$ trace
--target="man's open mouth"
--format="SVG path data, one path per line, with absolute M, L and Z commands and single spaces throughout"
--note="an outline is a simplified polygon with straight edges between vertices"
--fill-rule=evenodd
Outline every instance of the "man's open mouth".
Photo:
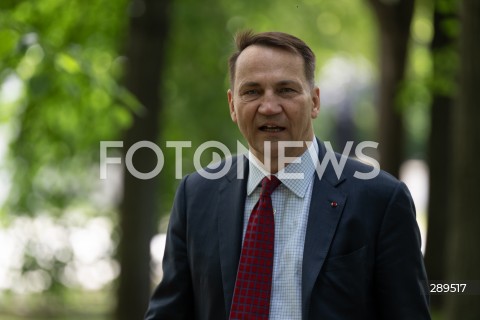
M 280 132 L 286 129 L 283 127 L 272 125 L 263 125 L 265 126 L 261 126 L 259 129 L 264 132 L 272 132 L 272 133 L 276 132 Z

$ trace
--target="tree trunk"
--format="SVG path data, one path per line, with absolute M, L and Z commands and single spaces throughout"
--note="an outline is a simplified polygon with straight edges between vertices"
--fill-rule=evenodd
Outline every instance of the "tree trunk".
M 378 103 L 379 107 L 379 148 L 381 168 L 398 177 L 400 166 L 404 158 L 404 129 L 402 115 L 399 104 L 397 101 L 397 95 L 404 78 L 408 49 L 408 45 L 410 34 L 410 27 L 414 6 L 414 0 L 391 1 L 373 0 L 369 0 L 377 18 L 380 37 L 380 64 L 379 99 Z
M 480 79 L 480 44 L 479 40 L 480 28 L 480 0 L 462 0 L 460 10 L 461 23 L 460 44 L 460 54 L 459 93 L 458 100 L 454 110 L 453 179 L 453 190 L 452 199 L 453 203 L 452 220 L 452 235 L 449 239 L 450 246 L 448 254 L 449 262 L 448 279 L 452 282 L 461 282 L 461 280 L 480 280 L 480 256 L 478 252 L 478 245 L 480 241 L 480 211 L 476 202 L 480 194 L 480 128 L 478 122 L 480 118 L 480 108 L 478 104 L 478 99 Z M 467 320 L 480 319 L 480 305 L 478 295 L 460 295 L 451 294 L 446 295 L 447 319 L 458 319 Z
M 135 115 L 132 127 L 125 133 L 124 148 L 124 155 L 133 144 L 139 141 L 145 140 L 157 143 L 159 135 L 159 113 L 161 109 L 161 102 L 159 98 L 164 60 L 166 50 L 165 45 L 167 35 L 170 0 L 149 0 L 139 1 L 133 0 L 131 6 L 130 29 L 126 49 L 127 62 L 126 67 L 125 81 L 127 89 L 136 97 L 142 106 Z M 119 279 L 115 317 L 118 320 L 142 319 L 147 307 L 151 291 L 150 268 L 150 241 L 155 232 L 158 218 L 158 178 L 142 180 L 132 175 L 129 171 L 125 170 L 123 183 L 124 187 L 123 199 L 120 208 L 120 240 L 118 250 L 121 271 Z M 144 173 L 151 172 L 157 165 L 157 156 L 153 151 L 147 148 L 143 148 L 134 153 L 133 164 L 136 170 Z
M 445 9 L 441 7 L 440 0 L 436 0 L 434 6 L 434 36 L 430 47 L 433 58 L 433 83 L 432 87 L 433 97 L 430 118 L 429 163 L 430 174 L 429 179 L 429 191 L 427 241 L 425 260 L 427 272 L 429 279 L 436 280 L 446 279 L 446 252 L 447 240 L 446 236 L 448 232 L 451 184 L 451 154 L 446 147 L 452 145 L 451 119 L 453 102 L 455 74 L 456 67 L 451 58 L 456 54 L 455 39 L 451 32 L 446 27 L 446 22 L 456 19 L 456 14 L 453 10 L 455 6 Z M 431 300 L 431 306 L 438 309 L 442 306 L 444 295 L 432 295 Z

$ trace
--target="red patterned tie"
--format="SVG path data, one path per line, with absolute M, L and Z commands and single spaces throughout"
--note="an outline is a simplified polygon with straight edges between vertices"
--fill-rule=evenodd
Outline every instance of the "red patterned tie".
M 239 265 L 230 315 L 230 320 L 237 319 L 268 319 L 269 315 L 274 249 L 274 238 L 275 230 L 271 194 L 274 190 L 281 182 L 274 176 L 263 178 L 261 183 L 262 187 L 260 198 L 253 209 L 249 219 L 244 239 Z

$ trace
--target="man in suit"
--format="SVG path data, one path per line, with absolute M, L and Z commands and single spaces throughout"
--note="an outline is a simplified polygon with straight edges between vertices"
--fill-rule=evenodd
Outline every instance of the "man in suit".
M 359 175 L 373 172 L 370 166 L 348 158 L 340 174 L 332 165 L 323 166 L 329 154 L 328 148 L 314 136 L 312 122 L 318 115 L 320 106 L 319 88 L 314 85 L 315 56 L 302 40 L 284 33 L 272 32 L 255 34 L 246 31 L 236 37 L 237 50 L 229 60 L 231 88 L 227 94 L 231 118 L 238 126 L 249 145 L 248 161 L 244 156 L 234 157 L 228 172 L 215 180 L 200 172 L 186 176 L 178 188 L 170 220 L 163 263 L 163 279 L 153 294 L 145 319 L 358 319 L 430 319 L 428 308 L 428 294 L 425 289 L 426 274 L 420 249 L 420 238 L 413 201 L 405 185 L 383 171 L 370 179 L 360 179 Z M 263 230 L 261 242 L 255 233 L 257 228 Z M 244 179 L 237 173 L 242 170 L 246 173 Z M 207 168 L 205 172 L 215 173 L 219 171 Z M 340 161 L 340 155 L 332 157 Z

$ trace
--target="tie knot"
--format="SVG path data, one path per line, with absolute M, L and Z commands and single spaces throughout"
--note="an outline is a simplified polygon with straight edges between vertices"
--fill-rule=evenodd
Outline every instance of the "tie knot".
M 263 195 L 270 196 L 275 189 L 281 182 L 276 176 L 271 176 L 267 177 L 264 177 L 262 181 L 261 182 L 262 189 L 261 190 L 261 194 Z

